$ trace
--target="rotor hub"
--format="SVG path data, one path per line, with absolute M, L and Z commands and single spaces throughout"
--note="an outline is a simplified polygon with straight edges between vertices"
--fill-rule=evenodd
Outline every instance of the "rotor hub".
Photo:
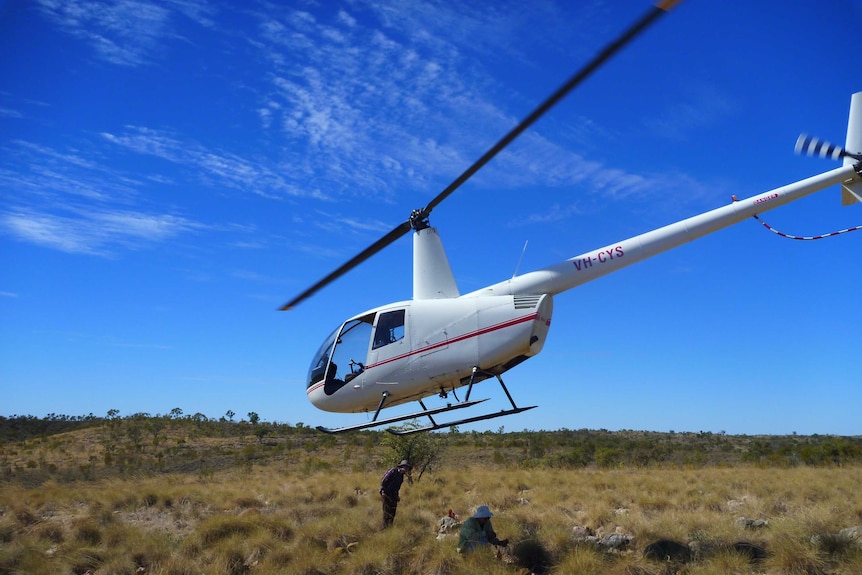
M 430 227 L 428 211 L 425 207 L 421 209 L 414 209 L 411 213 L 409 220 L 411 228 L 415 231 L 419 231 Z

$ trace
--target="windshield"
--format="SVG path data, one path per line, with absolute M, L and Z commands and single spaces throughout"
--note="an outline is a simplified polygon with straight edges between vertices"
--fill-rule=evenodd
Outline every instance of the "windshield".
M 307 388 L 309 388 L 314 384 L 322 380 L 325 372 L 326 366 L 328 362 L 336 336 L 341 328 L 339 327 L 330 334 L 319 348 L 315 355 L 308 372 L 307 379 Z

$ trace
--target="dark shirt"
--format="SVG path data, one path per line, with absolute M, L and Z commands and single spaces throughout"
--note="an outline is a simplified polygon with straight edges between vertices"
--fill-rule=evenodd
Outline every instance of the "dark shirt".
M 383 476 L 381 483 L 380 493 L 392 498 L 398 498 L 400 488 L 403 482 L 403 472 L 402 474 L 396 466 L 386 471 L 386 472 Z

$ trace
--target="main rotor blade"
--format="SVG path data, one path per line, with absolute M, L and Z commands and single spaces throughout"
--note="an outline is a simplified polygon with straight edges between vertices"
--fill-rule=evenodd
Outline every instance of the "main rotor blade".
M 427 218 L 431 211 L 480 169 L 566 95 L 658 18 L 673 8 L 680 0 L 660 0 L 640 19 L 615 40 L 610 43 L 579 71 L 574 75 L 530 114 L 510 131 L 422 209 L 415 211 L 410 220 L 402 223 L 376 242 L 279 309 L 288 310 L 406 234 L 412 227 L 411 222 Z
M 333 281 L 406 234 L 411 228 L 409 219 L 398 226 L 357 255 L 286 304 L 279 308 L 280 311 L 287 311 L 329 283 Z
M 640 19 L 615 40 L 610 43 L 579 71 L 575 74 L 530 114 L 509 132 L 437 196 L 428 203 L 424 210 L 423 215 L 427 217 L 431 211 L 517 137 L 528 128 L 546 112 L 616 53 L 650 25 L 660 16 L 673 8 L 681 0 L 663 0 L 658 2 Z

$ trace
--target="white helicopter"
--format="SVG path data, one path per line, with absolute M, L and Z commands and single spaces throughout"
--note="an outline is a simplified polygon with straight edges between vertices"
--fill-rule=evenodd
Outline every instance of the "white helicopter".
M 842 204 L 862 202 L 862 91 L 852 95 L 845 147 L 801 136 L 796 151 L 843 161 L 842 167 L 742 200 L 733 199 L 733 203 L 646 233 L 593 250 L 543 269 L 521 275 L 466 294 L 460 294 L 437 230 L 429 224 L 429 212 L 611 56 L 675 4 L 675 0 L 662 1 L 600 53 L 422 209 L 414 210 L 409 219 L 281 308 L 288 310 L 413 229 L 413 299 L 384 305 L 350 317 L 329 335 L 314 355 L 307 377 L 307 396 L 314 406 L 324 411 L 345 413 L 374 412 L 370 422 L 337 428 L 317 427 L 321 432 L 336 433 L 366 429 L 427 416 L 429 425 L 392 433 L 412 433 L 439 429 L 523 412 L 537 406 L 518 407 L 501 378 L 503 373 L 542 351 L 551 323 L 554 295 L 828 187 L 842 183 Z M 486 400 L 470 400 L 474 383 L 496 377 L 512 408 L 438 424 L 434 415 L 474 406 Z M 380 420 L 381 410 L 416 400 L 422 410 Z M 456 402 L 428 410 L 422 399 L 436 394 L 445 399 L 451 392 Z M 463 401 L 457 397 L 456 389 L 467 386 Z

